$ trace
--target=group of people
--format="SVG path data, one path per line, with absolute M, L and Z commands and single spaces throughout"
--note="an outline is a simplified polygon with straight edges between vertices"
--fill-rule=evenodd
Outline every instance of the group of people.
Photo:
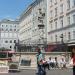
M 40 47 L 38 50 L 37 59 L 37 65 L 38 71 L 38 75 L 46 75 L 46 69 L 47 67 L 49 71 L 51 68 L 59 68 L 59 63 L 57 59 L 57 58 L 56 56 L 53 60 L 50 56 L 48 60 L 46 60 L 42 52 L 41 51 Z M 64 59 L 62 58 L 60 62 L 61 68 L 66 68 L 66 63 Z
M 51 68 L 62 68 L 60 69 L 66 68 L 66 62 L 64 58 L 63 59 L 62 57 L 60 61 L 58 61 L 56 56 L 54 59 L 54 61 L 50 56 L 48 60 L 46 60 L 42 52 L 41 51 L 40 47 L 38 50 L 37 59 L 37 63 L 38 73 L 36 74 L 41 75 L 46 75 L 46 70 L 44 69 L 48 68 L 49 71 Z M 71 58 L 73 63 L 72 67 L 73 65 L 73 75 L 75 75 L 75 49 L 72 49 L 72 55 Z
M 60 58 L 62 59 L 58 61 L 57 57 L 56 56 L 53 60 L 50 56 L 48 60 L 44 60 L 44 64 L 43 62 L 44 68 L 48 68 L 49 71 L 51 68 L 59 68 L 63 69 L 66 68 L 66 62 L 64 58 Z

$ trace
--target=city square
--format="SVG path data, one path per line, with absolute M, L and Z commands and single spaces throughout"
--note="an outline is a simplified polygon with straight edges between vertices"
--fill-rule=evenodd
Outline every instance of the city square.
M 44 73 L 45 75 L 45 69 L 47 66 L 48 70 L 46 70 L 46 74 L 47 75 L 72 75 L 74 71 L 75 63 L 75 0 L 23 0 L 25 1 L 17 0 L 4 0 L 0 1 L 0 40 L 0 75 L 5 72 L 6 72 L 4 75 L 37 75 L 37 70 L 35 69 L 39 69 L 38 70 L 39 75 L 42 73 Z M 14 71 L 16 70 L 20 72 L 8 72 L 10 71 Z M 72 68 L 73 66 L 73 70 Z M 41 71 L 42 69 L 42 72 Z

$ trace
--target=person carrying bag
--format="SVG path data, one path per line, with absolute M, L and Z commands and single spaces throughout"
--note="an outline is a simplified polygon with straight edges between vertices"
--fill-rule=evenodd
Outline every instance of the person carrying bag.
M 44 58 L 42 53 L 40 49 L 40 47 L 38 50 L 37 59 L 38 71 L 38 75 L 46 75 L 46 73 L 43 66 L 43 62 Z

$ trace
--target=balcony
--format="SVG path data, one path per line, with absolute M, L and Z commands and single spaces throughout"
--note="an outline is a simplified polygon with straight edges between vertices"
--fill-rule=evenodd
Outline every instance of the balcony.
M 38 25 L 39 29 L 43 29 L 44 28 L 44 24 L 40 24 Z

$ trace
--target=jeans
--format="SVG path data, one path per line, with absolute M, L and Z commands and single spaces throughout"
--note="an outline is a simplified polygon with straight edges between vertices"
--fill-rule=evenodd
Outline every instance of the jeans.
M 38 75 L 46 75 L 45 69 L 44 69 L 43 65 L 38 65 Z

